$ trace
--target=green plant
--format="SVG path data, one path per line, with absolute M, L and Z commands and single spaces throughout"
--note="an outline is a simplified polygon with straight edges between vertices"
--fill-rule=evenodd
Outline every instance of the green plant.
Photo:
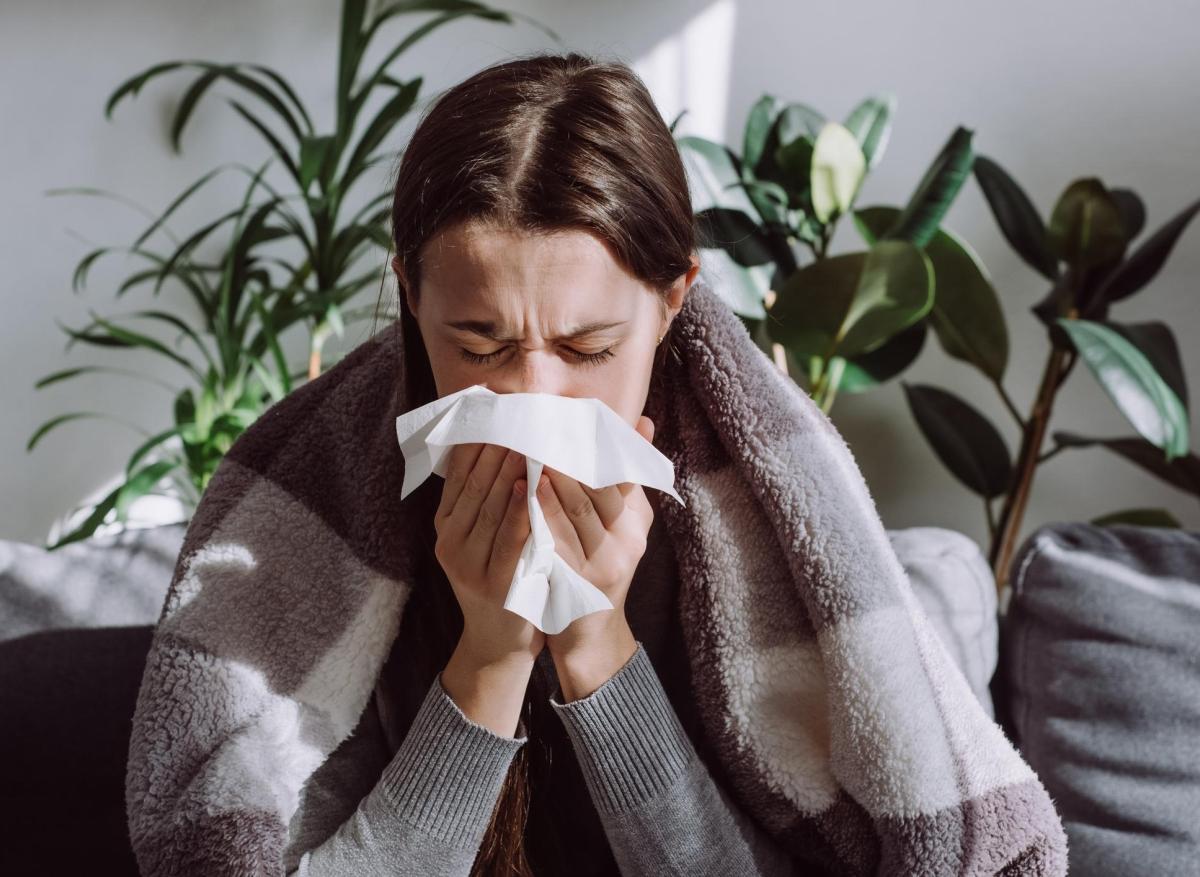
M 332 333 L 341 334 L 346 322 L 370 316 L 370 307 L 347 311 L 348 303 L 378 277 L 378 259 L 365 258 L 389 247 L 390 192 L 381 192 L 352 207 L 351 190 L 370 168 L 393 157 L 383 146 L 388 136 L 416 104 L 423 77 L 400 80 L 392 70 L 403 52 L 444 24 L 464 17 L 507 23 L 522 17 L 558 40 L 557 35 L 527 17 L 466 0 L 384 0 L 369 7 L 366 0 L 344 0 L 341 13 L 333 131 L 318 132 L 304 103 L 282 74 L 260 64 L 222 64 L 199 61 L 170 61 L 154 65 L 119 85 L 104 107 L 108 118 L 124 98 L 136 96 L 150 81 L 187 69 L 198 72 L 178 101 L 168 131 L 175 152 L 197 105 L 220 83 L 234 88 L 241 99 L 229 98 L 229 105 L 268 145 L 271 157 L 256 171 L 239 162 L 220 166 L 187 187 L 128 247 L 102 247 L 88 253 L 74 270 L 73 287 L 83 289 L 89 269 L 105 254 L 123 250 L 145 262 L 118 286 L 116 297 L 149 283 L 156 298 L 168 280 L 181 285 L 195 306 L 195 315 L 182 316 L 157 308 L 103 318 L 92 312 L 92 322 L 81 329 L 66 328 L 69 349 L 76 341 L 100 348 L 137 348 L 170 360 L 194 385 L 183 389 L 156 381 L 174 394 L 172 427 L 145 438 L 127 461 L 123 482 L 91 508 L 85 520 L 47 548 L 53 549 L 89 536 L 110 516 L 124 524 L 130 505 L 169 478 L 181 500 L 194 507 L 225 452 L 265 408 L 291 391 L 294 381 L 320 375 L 323 345 Z M 251 179 L 241 203 L 182 239 L 171 232 L 168 221 L 175 211 L 220 172 L 245 172 Z M 366 52 L 387 22 L 411 13 L 436 13 L 411 31 L 364 72 Z M 294 374 L 285 360 L 279 338 L 295 324 L 308 330 L 308 367 Z M 99 412 L 74 412 L 47 420 L 29 438 L 27 452 L 58 425 L 83 418 L 112 418 Z M 99 365 L 60 370 L 37 381 L 36 389 L 94 372 L 129 373 Z M 172 344 L 119 323 L 128 318 L 148 320 L 179 332 Z M 232 229 L 217 258 L 203 259 L 198 252 L 224 228 Z M 269 184 L 265 173 L 272 165 L 283 169 L 287 187 Z M 100 190 L 75 188 L 54 192 L 116 197 Z M 177 349 L 182 338 L 191 344 L 186 353 Z M 152 241 L 163 238 L 169 245 L 161 250 Z
M 1047 295 L 1030 309 L 1047 330 L 1050 350 L 1030 413 L 1023 418 L 1003 388 L 1006 352 L 1003 314 L 978 311 L 975 331 L 944 345 L 950 354 L 977 367 L 1000 394 L 1021 433 L 1020 446 L 1014 461 L 998 429 L 968 401 L 935 386 L 903 385 L 916 422 L 942 462 L 958 480 L 984 500 L 991 542 L 988 554 L 999 588 L 1004 586 L 1037 466 L 1064 449 L 1099 445 L 1192 495 L 1200 498 L 1200 458 L 1190 452 L 1188 397 L 1178 345 L 1169 327 L 1160 321 L 1122 322 L 1108 317 L 1109 307 L 1143 289 L 1159 271 L 1189 222 L 1200 210 L 1198 200 L 1130 251 L 1146 220 L 1142 200 L 1129 189 L 1109 189 L 1096 177 L 1076 179 L 1064 190 L 1045 224 L 1022 189 L 995 161 L 979 155 L 973 172 L 1006 240 L 1028 265 L 1052 285 Z M 1056 396 L 1079 358 L 1139 435 L 1132 437 L 1090 438 L 1067 432 L 1053 432 L 1054 448 L 1042 451 Z M 1180 525 L 1163 509 L 1127 509 L 1092 518 L 1094 524 Z M 857 215 L 861 229 L 868 240 L 894 221 L 894 212 L 880 207 Z M 957 285 L 954 308 L 972 309 L 991 297 L 972 287 L 979 279 L 969 272 L 970 280 Z M 945 247 L 943 259 L 964 259 L 948 238 L 927 248 Z M 991 504 L 999 498 L 1004 500 L 997 518 Z
M 958 127 L 930 166 L 906 206 L 854 206 L 865 175 L 878 163 L 888 141 L 895 99 L 867 98 L 839 125 L 803 104 L 784 104 L 765 94 L 747 116 L 741 153 L 699 137 L 677 137 L 682 152 L 690 157 L 707 257 L 727 281 L 719 291 L 782 371 L 796 378 L 827 413 L 837 392 L 862 392 L 902 373 L 920 353 L 929 327 L 948 356 L 970 364 L 990 383 L 1021 430 L 1021 446 L 1014 462 L 1000 432 L 969 402 L 939 387 L 900 381 L 915 422 L 941 461 L 959 481 L 983 498 L 991 543 L 987 552 L 1000 589 L 1004 584 L 1036 466 L 1067 447 L 1103 446 L 1181 489 L 1200 497 L 1200 459 L 1189 453 L 1187 395 L 1177 342 L 1162 322 L 1120 323 L 1107 318 L 1109 306 L 1143 288 L 1157 272 L 1200 205 L 1189 206 L 1130 254 L 1129 247 L 1145 224 L 1141 199 L 1129 189 L 1108 189 L 1094 177 L 1074 181 L 1061 196 L 1045 224 L 1020 188 L 993 160 L 973 155 L 970 131 Z M 1030 415 L 1023 417 L 1003 384 L 1009 356 L 1009 335 L 999 296 L 972 246 L 941 224 L 950 205 L 972 171 L 1006 238 L 1027 263 L 1052 283 L 1050 291 L 1032 310 L 1047 328 L 1052 349 Z M 1040 452 L 1056 392 L 1080 356 L 1139 436 L 1096 439 L 1055 431 L 1053 451 Z M 835 224 L 848 213 L 870 249 L 831 257 L 828 250 Z M 1130 509 L 1095 517 L 1092 522 L 1179 525 L 1164 509 Z M 1004 498 L 998 517 L 992 503 Z
M 838 392 L 864 392 L 901 373 L 919 354 L 929 321 L 938 329 L 945 315 L 937 309 L 937 266 L 929 245 L 945 237 L 938 228 L 972 167 L 971 131 L 958 127 L 928 168 L 909 201 L 867 251 L 830 255 L 829 246 L 839 220 L 851 213 L 865 177 L 879 163 L 889 139 L 896 102 L 891 96 L 869 98 L 860 103 L 841 124 L 801 103 L 785 103 L 767 93 L 752 107 L 744 127 L 742 153 L 700 137 L 677 137 L 682 152 L 692 158 L 697 201 L 706 205 L 696 213 L 710 261 L 729 281 L 721 291 L 756 340 L 828 413 Z

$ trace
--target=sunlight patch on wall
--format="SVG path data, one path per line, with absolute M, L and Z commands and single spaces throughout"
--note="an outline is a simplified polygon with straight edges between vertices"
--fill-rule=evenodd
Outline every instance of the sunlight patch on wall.
M 670 124 L 683 109 L 688 111 L 675 130 L 675 135 L 691 134 L 718 141 L 724 140 L 737 9 L 733 0 L 718 0 L 682 26 L 677 33 L 661 41 L 631 65 L 647 84 L 666 122 Z

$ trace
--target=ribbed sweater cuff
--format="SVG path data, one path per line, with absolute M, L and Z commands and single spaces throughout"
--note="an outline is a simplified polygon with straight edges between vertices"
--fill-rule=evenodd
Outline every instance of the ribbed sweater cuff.
M 384 769 L 381 781 L 390 802 L 404 819 L 430 835 L 456 847 L 477 848 L 489 822 L 505 777 L 515 755 L 528 738 L 502 736 L 468 718 L 443 688 L 440 673 L 430 687 L 408 733 L 391 761 Z
M 586 697 L 564 704 L 555 695 L 550 698 L 552 708 L 564 723 L 575 750 L 594 804 L 601 815 L 613 815 L 641 806 L 674 784 L 686 771 L 696 752 L 667 696 L 640 640 L 635 653 L 625 665 L 595 691 Z

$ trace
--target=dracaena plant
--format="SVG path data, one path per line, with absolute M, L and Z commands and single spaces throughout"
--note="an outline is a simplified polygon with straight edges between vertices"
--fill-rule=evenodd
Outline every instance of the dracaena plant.
M 1067 186 L 1044 223 L 1020 185 L 993 160 L 978 155 L 973 171 L 1005 239 L 1026 263 L 1051 285 L 1048 293 L 1030 309 L 1047 331 L 1048 351 L 1039 386 L 1028 414 L 1023 417 L 1002 386 L 1008 351 L 1003 315 L 992 307 L 995 295 L 953 239 L 940 233 L 926 248 L 939 272 L 955 276 L 954 294 L 937 303 L 960 313 L 942 315 L 941 321 L 960 330 L 942 338 L 947 353 L 976 367 L 999 394 L 1021 433 L 1015 461 L 997 427 L 970 402 L 948 391 L 928 385 L 903 385 L 913 418 L 943 464 L 962 483 L 984 500 L 991 543 L 988 553 L 999 589 L 1005 584 L 1037 466 L 1067 448 L 1103 447 L 1187 493 L 1200 497 L 1200 458 L 1190 452 L 1188 397 L 1178 345 L 1168 325 L 1157 320 L 1119 321 L 1109 317 L 1110 307 L 1148 286 L 1200 207 L 1196 201 L 1135 246 L 1145 223 L 1145 205 L 1131 189 L 1109 188 L 1097 177 L 1079 178 Z M 1075 362 L 1081 360 L 1137 434 L 1131 436 L 1089 437 L 1066 431 L 1052 432 L 1053 448 L 1043 450 L 1055 400 Z M 1180 526 L 1166 510 L 1137 508 L 1116 511 L 1092 518 L 1091 523 Z M 859 226 L 868 239 L 894 221 L 894 209 L 859 211 Z M 998 517 L 992 506 L 1002 499 Z
M 957 127 L 929 167 L 903 210 L 898 210 L 867 250 L 831 255 L 829 246 L 839 221 L 851 214 L 866 176 L 879 162 L 888 143 L 896 101 L 891 95 L 864 99 L 843 122 L 832 121 L 805 104 L 783 102 L 767 93 L 752 107 L 744 126 L 741 155 L 729 147 L 691 135 L 677 138 L 694 181 L 698 226 L 709 262 L 727 280 L 719 288 L 757 342 L 828 414 L 838 392 L 864 392 L 903 372 L 921 351 L 929 322 L 937 323 L 938 266 L 927 251 L 932 242 L 942 239 L 941 222 L 968 176 L 972 165 L 971 130 Z
M 166 482 L 172 485 L 174 497 L 192 509 L 231 444 L 269 405 L 291 392 L 294 381 L 318 377 L 323 367 L 322 347 L 333 332 L 340 335 L 346 322 L 370 316 L 371 308 L 349 308 L 357 294 L 379 280 L 378 259 L 363 259 L 389 247 L 390 191 L 353 201 L 352 190 L 370 168 L 393 157 L 383 146 L 388 136 L 415 106 L 423 77 L 399 79 L 394 72 L 402 53 L 443 25 L 465 17 L 505 23 L 524 18 L 558 41 L 558 36 L 531 19 L 468 0 L 345 0 L 340 15 L 333 130 L 318 131 L 303 100 L 282 74 L 263 65 L 174 60 L 154 65 L 125 81 L 110 95 L 104 111 L 109 118 L 123 99 L 135 97 L 150 81 L 189 71 L 196 74 L 183 91 L 170 121 L 169 140 L 176 153 L 195 108 L 219 86 L 233 90 L 227 104 L 265 142 L 269 157 L 258 171 L 238 162 L 222 164 L 185 188 L 130 246 L 101 247 L 88 253 L 76 268 L 72 286 L 79 292 L 93 263 L 106 254 L 125 251 L 141 260 L 139 268 L 119 285 L 116 296 L 151 284 L 155 298 L 167 282 L 181 286 L 194 306 L 190 314 L 155 308 L 104 317 L 91 312 L 92 322 L 81 329 L 64 327 L 69 343 L 150 351 L 180 370 L 191 386 L 181 387 L 129 370 L 87 365 L 58 371 L 37 381 L 37 389 L 91 373 L 107 372 L 148 379 L 173 394 L 173 426 L 153 434 L 134 426 L 144 439 L 130 456 L 120 484 L 91 508 L 82 522 L 47 547 L 53 549 L 90 536 L 110 518 L 123 526 L 132 503 Z M 177 209 L 218 174 L 233 170 L 251 178 L 241 203 L 187 235 L 175 235 L 168 222 Z M 412 13 L 434 13 L 383 52 L 381 60 L 364 68 L 365 57 L 390 21 Z M 295 373 L 285 360 L 279 338 L 293 326 L 303 326 L 308 338 L 307 362 Z M 31 435 L 27 452 L 56 426 L 85 417 L 114 418 L 99 412 L 73 412 L 47 420 Z M 129 319 L 148 321 L 177 331 L 172 343 L 123 324 Z M 56 192 L 116 197 L 96 189 L 67 189 Z M 270 167 L 285 179 L 281 185 L 267 182 Z M 203 259 L 200 249 L 217 246 L 218 255 Z

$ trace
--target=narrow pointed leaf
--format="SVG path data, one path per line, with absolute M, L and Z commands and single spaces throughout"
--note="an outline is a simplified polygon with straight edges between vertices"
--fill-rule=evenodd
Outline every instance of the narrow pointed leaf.
M 1059 273 L 1057 260 L 1049 248 L 1045 225 L 1026 194 L 1009 174 L 994 161 L 986 156 L 978 155 L 973 166 L 975 179 L 980 186 L 1004 237 L 1023 260 L 1048 280 L 1054 281 Z
M 1167 223 L 1137 248 L 1106 280 L 1097 293 L 1097 298 L 1108 304 L 1125 298 L 1146 286 L 1157 274 L 1187 226 L 1200 209 L 1199 199 Z

